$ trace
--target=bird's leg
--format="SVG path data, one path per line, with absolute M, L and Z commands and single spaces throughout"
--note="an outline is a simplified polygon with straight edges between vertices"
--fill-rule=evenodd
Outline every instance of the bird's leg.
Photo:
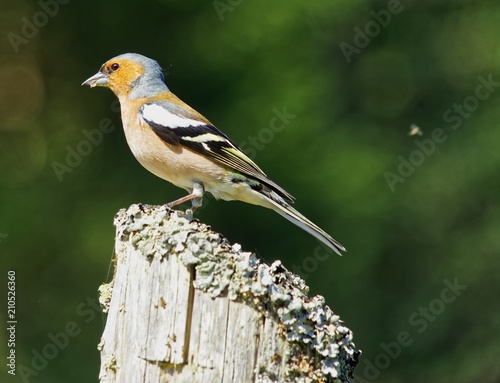
M 193 188 L 191 193 L 167 204 L 167 207 L 171 208 L 187 201 L 192 200 L 192 211 L 193 211 L 200 207 L 202 203 L 204 192 L 204 188 L 202 183 L 195 181 L 193 184 Z
M 204 192 L 205 192 L 203 184 L 200 182 L 195 182 L 194 181 L 192 194 L 196 195 L 196 197 L 192 199 L 192 203 L 191 212 L 193 212 L 197 209 L 202 206 Z

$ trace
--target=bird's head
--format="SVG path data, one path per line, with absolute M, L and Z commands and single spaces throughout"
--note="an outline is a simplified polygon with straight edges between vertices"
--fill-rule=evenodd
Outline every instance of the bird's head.
M 100 86 L 110 88 L 119 98 L 126 97 L 133 99 L 141 97 L 150 97 L 155 94 L 168 91 L 160 65 L 156 61 L 139 54 L 133 53 L 127 53 L 115 57 L 109 60 L 102 65 L 98 73 L 92 76 L 82 83 L 91 87 Z

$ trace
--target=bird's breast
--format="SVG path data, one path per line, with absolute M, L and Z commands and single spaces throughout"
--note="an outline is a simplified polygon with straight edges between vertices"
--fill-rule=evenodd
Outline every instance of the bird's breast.
M 146 122 L 142 120 L 138 113 L 122 113 L 123 126 L 127 142 L 133 154 L 140 164 L 152 173 L 161 178 L 172 183 L 177 186 L 188 190 L 192 190 L 194 181 L 202 182 L 206 190 L 210 191 L 226 181 L 227 175 L 227 170 L 223 167 L 215 163 L 211 160 L 180 145 L 171 145 L 160 138 Z

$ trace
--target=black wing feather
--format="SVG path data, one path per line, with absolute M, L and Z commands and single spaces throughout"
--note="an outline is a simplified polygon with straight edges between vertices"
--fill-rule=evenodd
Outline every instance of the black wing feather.
M 230 138 L 219 130 L 214 126 L 210 124 L 182 127 L 171 127 L 156 123 L 145 118 L 142 114 L 142 109 L 147 105 L 151 105 L 154 103 L 148 103 L 143 106 L 140 111 L 143 119 L 162 140 L 172 145 L 182 145 L 194 151 L 223 165 L 231 168 L 250 178 L 260 182 L 289 202 L 293 203 L 294 197 L 270 179 Z M 224 140 L 217 140 L 195 141 L 189 139 L 204 135 L 205 134 L 212 134 L 218 137 L 222 137 Z M 155 103 L 153 104 L 162 106 L 170 112 L 177 108 L 170 108 L 168 102 Z

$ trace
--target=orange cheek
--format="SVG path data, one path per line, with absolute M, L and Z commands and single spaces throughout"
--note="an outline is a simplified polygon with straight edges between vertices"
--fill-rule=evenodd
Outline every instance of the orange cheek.
M 131 84 L 140 76 L 144 73 L 144 69 L 140 65 L 133 63 L 121 63 L 121 69 L 115 73 L 110 77 L 109 87 L 117 94 L 128 94 L 131 89 Z
M 130 82 L 124 81 L 120 79 L 110 79 L 109 83 L 109 87 L 116 95 L 127 94 L 130 90 Z

